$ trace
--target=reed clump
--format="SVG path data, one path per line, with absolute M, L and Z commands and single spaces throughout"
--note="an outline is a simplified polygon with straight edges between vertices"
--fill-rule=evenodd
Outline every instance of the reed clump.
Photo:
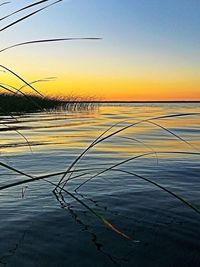
M 97 103 L 94 103 L 91 98 L 91 100 L 88 99 L 87 101 L 82 99 L 83 98 L 66 98 L 68 99 L 52 97 L 44 96 L 44 97 L 36 95 L 28 95 L 6 94 L 0 94 L 0 114 L 9 113 L 19 113 L 17 114 L 24 113 L 34 112 L 49 111 L 77 111 L 93 109 L 93 108 L 97 107 Z
M 32 112 L 41 110 L 40 107 L 43 109 L 51 109 L 56 107 L 60 105 L 61 104 L 59 100 L 48 98 L 38 96 L 28 95 L 26 96 L 6 94 L 1 94 L 0 97 L 0 106 L 1 108 L 0 113 L 8 112 L 21 113 L 28 112 Z

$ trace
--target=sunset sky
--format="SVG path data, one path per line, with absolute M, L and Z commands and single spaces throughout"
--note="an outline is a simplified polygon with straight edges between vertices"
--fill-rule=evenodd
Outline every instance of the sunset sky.
M 0 55 L 0 63 L 14 70 L 29 82 L 46 77 L 58 77 L 53 81 L 34 85 L 43 93 L 51 95 L 64 96 L 71 94 L 94 97 L 98 99 L 109 100 L 200 100 L 200 0 L 170 0 L 164 1 L 156 0 L 65 0 L 64 1 L 4 31 L 0 32 L 1 37 L 0 48 L 24 41 L 51 38 L 76 37 L 102 37 L 101 41 L 71 41 L 67 42 L 25 46 L 6 51 Z M 0 6 L 0 18 L 14 10 L 35 1 L 19 0 L 13 0 L 11 4 Z M 0 22 L 1 28 L 17 18 L 48 4 L 45 3 L 39 6 Z M 17 85 L 22 85 L 9 74 L 0 72 L 1 82 Z

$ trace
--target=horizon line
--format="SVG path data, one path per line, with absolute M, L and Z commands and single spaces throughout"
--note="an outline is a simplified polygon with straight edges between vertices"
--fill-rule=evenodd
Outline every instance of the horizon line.
M 103 101 L 99 100 L 100 101 L 96 100 L 92 100 L 88 101 L 89 100 L 83 101 L 85 100 L 81 100 L 77 101 L 71 101 L 74 102 L 83 102 L 88 103 L 86 102 L 93 103 L 200 103 L 200 100 L 154 100 L 148 101 L 150 100 L 133 101 L 127 100 L 101 100 Z

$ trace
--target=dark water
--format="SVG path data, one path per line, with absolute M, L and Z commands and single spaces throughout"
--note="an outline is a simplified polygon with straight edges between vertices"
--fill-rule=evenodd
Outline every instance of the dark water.
M 0 266 L 6 266 L 10 267 L 19 266 L 31 267 L 56 266 L 62 267 L 69 266 L 85 267 L 102 266 L 200 266 L 200 215 L 196 212 L 168 193 L 137 176 L 141 176 L 161 185 L 189 202 L 194 206 L 200 209 L 200 154 L 200 115 L 193 115 L 153 120 L 157 125 L 148 122 L 144 122 L 129 128 L 103 141 L 88 152 L 76 166 L 75 170 L 88 169 L 78 173 L 84 175 L 70 181 L 65 188 L 74 194 L 86 204 L 97 211 L 107 220 L 132 239 L 127 239 L 106 228 L 98 219 L 74 199 L 65 193 L 59 203 L 52 191 L 55 187 L 46 181 L 39 181 L 0 191 Z M 107 129 L 118 122 L 123 121 L 110 129 L 106 135 L 138 121 L 164 115 L 200 112 L 200 107 L 196 104 L 173 104 L 123 105 L 105 105 L 96 110 L 68 113 L 63 112 L 31 114 L 18 117 L 14 120 L 7 117 L 1 117 L 0 142 L 1 162 L 35 177 L 66 170 L 72 161 L 96 138 Z M 27 178 L 1 166 L 0 177 L 0 186 L 29 178 Z M 133 157 L 149 153 L 148 155 L 133 159 L 110 170 L 92 179 L 80 188 L 77 194 L 73 193 L 76 187 L 102 170 Z M 60 180 L 61 175 L 49 178 L 52 183 L 56 183 Z M 22 135 L 28 140 L 30 148 L 27 143 Z M 71 178 L 77 176 L 77 171 Z

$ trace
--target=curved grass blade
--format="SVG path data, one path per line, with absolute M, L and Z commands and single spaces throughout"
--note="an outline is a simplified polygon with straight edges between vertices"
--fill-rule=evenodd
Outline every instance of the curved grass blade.
M 7 4 L 12 3 L 9 1 L 5 2 L 4 2 L 0 4 L 0 7 Z
M 199 209 L 186 200 L 170 190 L 153 181 L 152 180 L 140 175 L 124 170 L 116 169 L 111 171 L 119 171 L 127 174 L 130 175 L 134 176 L 148 182 L 149 183 L 150 183 L 166 192 L 174 197 L 179 200 L 193 210 L 200 215 L 200 209 Z
M 12 89 L 17 90 L 15 91 L 19 90 L 15 87 L 11 85 L 3 83 L 0 83 L 0 85 L 2 85 L 6 87 L 10 87 Z M 13 91 L 13 93 L 14 93 L 14 92 Z
M 30 142 L 28 140 L 25 135 L 23 135 L 20 131 L 15 129 L 14 131 L 24 139 L 28 146 L 31 153 L 33 153 Z M 11 128 L 11 127 L 4 123 L 2 123 L 3 125 L 9 129 Z
M 175 137 L 186 144 L 192 148 L 196 150 L 197 149 L 186 140 L 181 137 L 181 136 L 176 134 L 170 130 L 163 126 L 150 120 L 147 122 L 150 123 L 162 129 Z
M 6 70 L 10 73 L 16 77 L 20 80 L 22 81 L 29 87 L 38 94 L 42 97 L 43 97 L 43 95 L 29 83 L 21 77 L 16 73 L 7 67 L 2 65 L 0 65 L 0 67 Z
M 122 137 L 118 137 L 120 138 L 128 140 L 134 141 L 141 144 L 145 147 L 150 150 L 155 154 L 157 164 L 158 166 L 158 161 L 159 161 L 157 153 L 151 146 L 144 144 L 146 143 L 142 141 L 135 138 L 123 136 L 120 136 Z
M 14 94 L 15 92 L 12 90 L 8 88 L 2 84 L 0 84 L 0 88 L 1 88 L 10 93 Z
M 90 207 L 81 200 L 75 196 L 75 195 L 68 191 L 60 187 L 58 188 L 63 190 L 61 191 L 63 191 L 73 198 L 83 206 L 87 209 L 94 215 L 98 218 L 100 222 L 104 224 L 107 228 L 120 235 L 127 239 L 132 239 L 129 236 L 114 226 L 103 217 L 95 210 Z M 55 183 L 54 185 L 56 185 Z
M 48 39 L 34 40 L 20 43 L 12 45 L 8 47 L 4 48 L 0 50 L 0 53 L 13 48 L 26 45 L 35 44 L 45 43 L 56 42 L 66 41 L 81 40 L 101 40 L 101 38 L 89 37 L 84 37 L 86 38 L 82 37 L 84 38 L 58 38 Z
M 51 77 L 47 78 L 36 80 L 28 83 L 31 84 L 32 86 L 32 84 L 44 82 L 48 82 L 56 78 L 57 77 Z M 26 87 L 27 87 L 27 84 L 24 84 L 24 85 L 17 89 L 16 90 L 15 94 L 18 94 L 20 92 L 21 94 L 21 90 Z

